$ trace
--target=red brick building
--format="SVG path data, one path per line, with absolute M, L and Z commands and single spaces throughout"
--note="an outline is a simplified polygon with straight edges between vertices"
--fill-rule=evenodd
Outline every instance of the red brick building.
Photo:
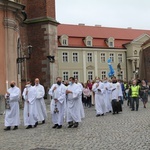
M 1 84 L 0 88 L 1 94 L 4 94 L 9 85 L 11 80 L 15 80 L 18 86 L 20 87 L 24 85 L 26 80 L 29 79 L 33 80 L 38 77 L 43 85 L 44 85 L 46 89 L 49 87 L 52 79 L 57 76 L 57 27 L 58 23 L 55 19 L 55 0 L 30 0 L 32 1 L 26 0 L 4 0 L 0 2 L 0 45 L 0 65 L 1 63 L 0 70 L 0 84 Z M 55 56 L 55 62 L 50 63 L 46 56 Z M 25 59 L 29 57 L 28 56 L 29 44 L 32 45 L 32 51 L 30 59 Z

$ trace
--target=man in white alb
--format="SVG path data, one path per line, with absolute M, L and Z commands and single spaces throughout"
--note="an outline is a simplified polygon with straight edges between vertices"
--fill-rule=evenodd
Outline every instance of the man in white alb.
M 39 121 L 42 122 L 43 125 L 45 122 L 45 120 L 47 117 L 46 107 L 44 99 L 45 92 L 44 88 L 40 83 L 39 79 L 37 77 L 35 80 L 35 86 L 34 86 L 36 90 L 36 101 L 35 102 L 37 111 L 38 123 Z
M 36 127 L 37 125 L 38 118 L 37 117 L 37 111 L 35 102 L 36 100 L 36 90 L 34 86 L 32 86 L 30 81 L 27 81 L 26 86 L 26 88 L 24 90 L 22 96 L 23 94 L 24 102 L 24 110 L 23 114 L 24 118 L 24 125 L 27 126 L 26 129 L 29 129 L 33 127 L 33 126 Z
M 48 94 L 52 96 L 52 98 L 50 108 L 52 116 L 52 121 L 54 125 L 52 128 L 56 128 L 58 129 L 62 128 L 64 117 L 65 106 L 66 100 L 66 88 L 64 84 L 62 84 L 62 82 L 61 77 L 57 77 L 56 80 L 56 84 L 53 84 L 48 93 Z
M 13 80 L 10 84 L 10 88 L 8 89 L 6 94 L 5 97 L 7 99 L 8 99 L 7 103 L 8 107 L 6 108 L 5 115 L 5 124 L 6 128 L 4 130 L 6 131 L 11 130 L 11 126 L 14 126 L 13 130 L 19 129 L 18 128 L 19 124 L 20 124 L 19 103 L 21 91 L 20 90 L 16 85 L 16 84 Z

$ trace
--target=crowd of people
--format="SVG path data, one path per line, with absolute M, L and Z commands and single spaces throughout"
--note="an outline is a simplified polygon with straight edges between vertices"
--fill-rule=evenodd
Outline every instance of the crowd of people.
M 134 79 L 129 82 L 119 80 L 118 81 L 114 75 L 109 81 L 106 76 L 102 81 L 99 77 L 95 77 L 94 81 L 89 80 L 85 83 L 79 83 L 78 78 L 70 77 L 68 82 L 62 80 L 61 76 L 56 78 L 56 82 L 50 88 L 48 92 L 51 98 L 50 105 L 50 109 L 52 121 L 53 125 L 52 128 L 60 129 L 64 123 L 64 119 L 68 124 L 68 128 L 77 128 L 79 124 L 85 116 L 84 112 L 84 108 L 89 108 L 95 106 L 96 113 L 96 117 L 103 116 L 107 113 L 112 113 L 113 115 L 117 114 L 122 111 L 122 106 L 125 100 L 127 100 L 127 104 L 131 109 L 131 111 L 138 111 L 139 107 L 139 100 L 142 100 L 144 109 L 148 101 L 149 87 L 146 81 L 144 80 Z M 25 129 L 36 128 L 40 121 L 43 125 L 47 118 L 47 114 L 46 107 L 44 99 L 45 91 L 38 78 L 35 78 L 35 86 L 32 86 L 30 81 L 27 81 L 26 86 L 21 95 L 20 89 L 16 85 L 14 81 L 11 82 L 10 87 L 7 92 L 5 96 L 7 104 L 5 115 L 5 131 L 11 130 L 11 127 L 14 127 L 13 130 L 16 130 L 20 124 L 20 119 L 19 104 L 20 96 L 22 95 L 24 103 L 23 115 L 24 121 L 24 125 L 27 128 Z

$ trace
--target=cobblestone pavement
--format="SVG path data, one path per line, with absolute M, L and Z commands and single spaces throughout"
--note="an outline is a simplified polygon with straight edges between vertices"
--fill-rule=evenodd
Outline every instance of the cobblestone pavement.
M 49 109 L 47 110 L 49 118 L 44 125 L 40 125 L 36 128 L 31 129 L 27 130 L 22 124 L 17 131 L 12 131 L 14 130 L 8 131 L 3 131 L 4 125 L 4 116 L 0 115 L 0 150 L 150 150 L 150 103 L 148 103 L 147 107 L 148 108 L 144 109 L 142 104 L 140 101 L 140 106 L 139 111 L 131 111 L 125 102 L 123 109 L 123 112 L 117 115 L 113 115 L 109 113 L 104 116 L 96 117 L 95 111 L 94 107 L 90 108 L 85 108 L 85 112 L 86 116 L 84 120 L 79 124 L 79 128 L 70 128 L 72 129 L 67 128 L 67 123 L 65 123 L 62 129 L 51 129 L 52 126 Z M 22 120 L 22 114 L 21 116 L 21 122 Z

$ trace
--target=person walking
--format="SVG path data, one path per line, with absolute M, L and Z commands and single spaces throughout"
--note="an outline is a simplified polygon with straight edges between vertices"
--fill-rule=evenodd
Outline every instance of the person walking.
M 145 81 L 143 80 L 142 79 L 140 90 L 140 96 L 142 99 L 142 103 L 143 101 L 144 108 L 146 108 L 146 105 L 148 101 L 148 92 L 149 88 Z

